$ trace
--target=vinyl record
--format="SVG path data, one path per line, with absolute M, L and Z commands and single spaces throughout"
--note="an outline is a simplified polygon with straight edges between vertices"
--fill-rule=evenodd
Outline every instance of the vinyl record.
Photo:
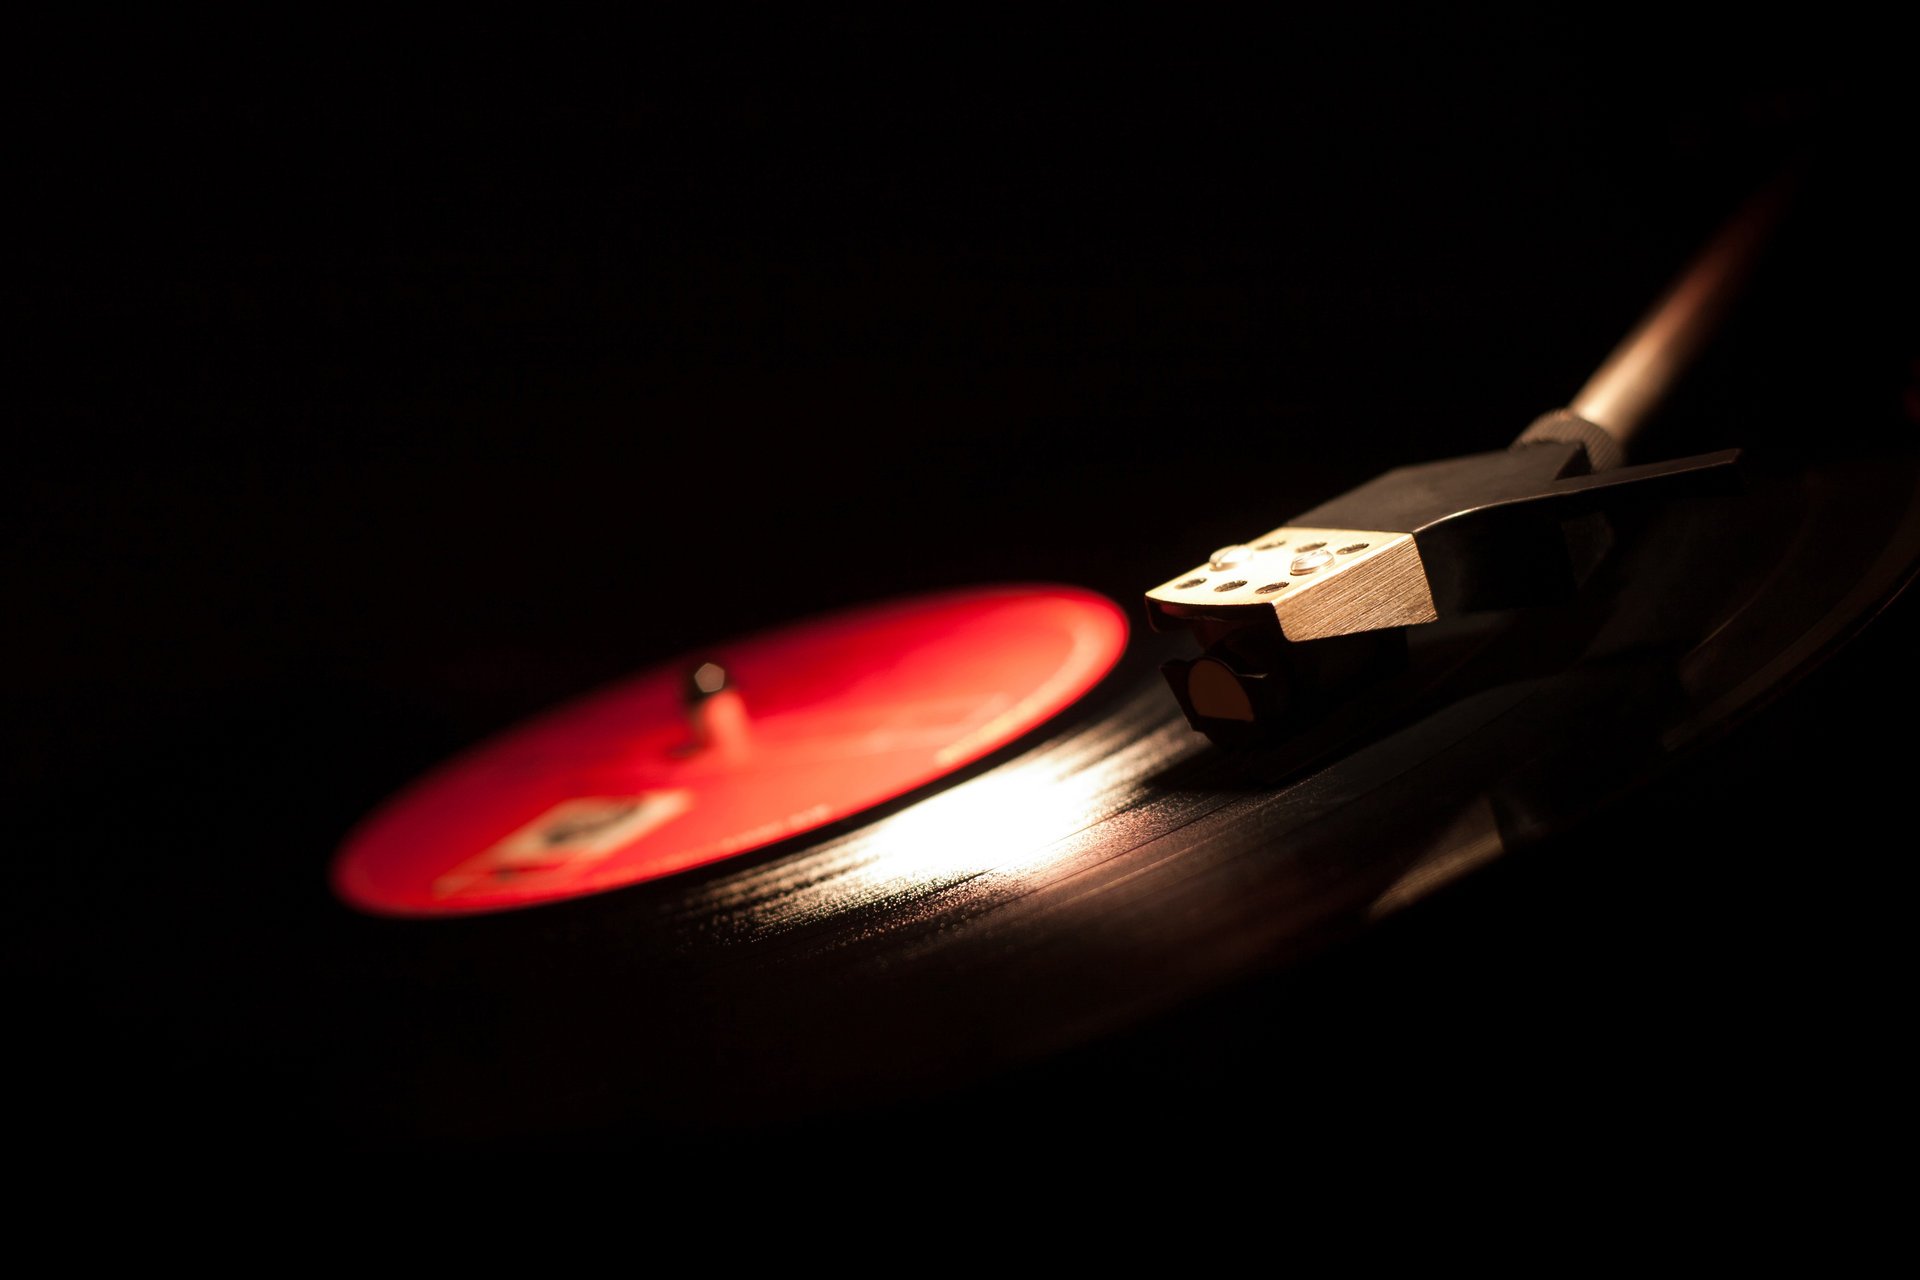
M 383 1133 L 531 1135 L 595 1130 L 725 1132 L 930 1094 L 1058 1053 L 1353 933 L 1504 854 L 1562 833 L 1654 782 L 1794 681 L 1878 612 L 1920 565 L 1920 466 L 1898 452 L 1809 470 L 1754 468 L 1747 494 L 1681 503 L 1621 528 L 1621 547 L 1574 607 L 1473 619 L 1417 630 L 1408 673 L 1384 695 L 1277 749 L 1224 752 L 1190 729 L 1151 666 L 1178 642 L 1140 634 L 1115 677 L 1071 710 L 971 769 L 884 807 L 745 856 L 587 899 L 487 919 L 361 925 L 359 981 L 412 984 L 383 998 L 421 1035 L 484 1001 L 484 1073 L 436 1076 L 406 1094 L 361 1098 L 358 1117 Z

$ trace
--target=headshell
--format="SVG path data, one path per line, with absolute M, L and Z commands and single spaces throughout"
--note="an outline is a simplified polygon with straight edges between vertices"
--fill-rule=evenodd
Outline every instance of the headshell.
M 1275 628 L 1288 641 L 1312 640 L 1436 621 L 1438 615 L 1418 546 L 1411 532 L 1326 528 L 1288 525 L 1214 552 L 1206 562 L 1146 592 L 1150 622 L 1158 630 L 1170 630 L 1202 622 Z

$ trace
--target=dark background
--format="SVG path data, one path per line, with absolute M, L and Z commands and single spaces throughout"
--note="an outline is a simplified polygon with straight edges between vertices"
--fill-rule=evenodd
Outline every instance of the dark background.
M 63 1136 L 156 1121 L 213 1137 L 325 1131 L 329 1083 L 287 1017 L 329 961 L 309 946 L 341 913 L 323 888 L 326 859 L 348 825 L 415 772 L 537 708 L 705 640 L 900 591 L 979 581 L 1071 580 L 1129 599 L 1174 568 L 1396 463 L 1497 446 L 1568 395 L 1715 223 L 1790 154 L 1814 155 L 1808 210 L 1721 346 L 1667 416 L 1671 447 L 1722 447 L 1812 424 L 1824 442 L 1898 424 L 1912 354 L 1911 120 L 1875 33 L 1386 23 L 1357 27 L 959 23 L 913 30 L 828 18 L 801 24 L 578 34 L 119 30 L 49 38 L 17 107 L 16 278 L 24 317 L 6 471 L 9 741 L 20 887 L 7 902 L 18 989 Z M 1578 1065 L 1580 1105 L 1637 1112 L 1652 1098 L 1718 1118 L 1812 1052 L 1822 1093 L 1871 1056 L 1889 923 L 1868 909 L 1903 773 L 1897 760 L 1857 758 L 1850 734 L 1911 709 L 1905 605 L 1887 627 L 1715 756 L 1559 852 L 1501 868 L 1298 972 L 1263 977 L 1139 1033 L 921 1107 L 1001 1122 L 1229 1126 L 1275 1115 L 1275 1088 L 1356 1123 L 1444 1044 L 1448 1090 L 1487 1115 Z M 836 1124 L 899 1124 L 898 1109 Z

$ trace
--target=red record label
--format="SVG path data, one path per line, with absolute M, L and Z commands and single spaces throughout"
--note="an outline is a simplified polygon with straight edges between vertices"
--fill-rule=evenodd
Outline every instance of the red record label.
M 687 662 L 662 665 L 557 709 L 482 744 L 429 775 L 373 813 L 346 841 L 333 864 L 334 887 L 347 902 L 370 913 L 423 916 L 499 911 L 606 891 L 749 852 L 844 818 L 942 777 L 1019 737 L 1074 702 L 1112 668 L 1126 644 L 1126 618 L 1113 602 L 1082 589 L 1049 586 L 976 589 L 902 600 L 828 616 L 715 647 Z

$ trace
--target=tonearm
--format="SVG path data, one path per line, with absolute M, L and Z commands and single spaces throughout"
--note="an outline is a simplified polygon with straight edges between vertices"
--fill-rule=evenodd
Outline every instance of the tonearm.
M 1739 449 L 1628 467 L 1626 449 L 1653 409 L 1713 331 L 1749 269 L 1783 202 L 1784 183 L 1755 198 L 1717 234 L 1567 405 L 1536 418 L 1508 449 L 1397 468 L 1258 536 L 1214 551 L 1205 562 L 1146 592 L 1149 620 L 1156 630 L 1190 629 L 1204 646 L 1200 657 L 1170 661 L 1162 668 L 1191 725 L 1225 745 L 1264 741 L 1285 734 L 1405 649 L 1405 629 L 1461 614 L 1547 603 L 1571 596 L 1605 557 L 1611 543 L 1609 516 L 1633 504 L 1662 503 L 1683 495 L 1737 489 Z

